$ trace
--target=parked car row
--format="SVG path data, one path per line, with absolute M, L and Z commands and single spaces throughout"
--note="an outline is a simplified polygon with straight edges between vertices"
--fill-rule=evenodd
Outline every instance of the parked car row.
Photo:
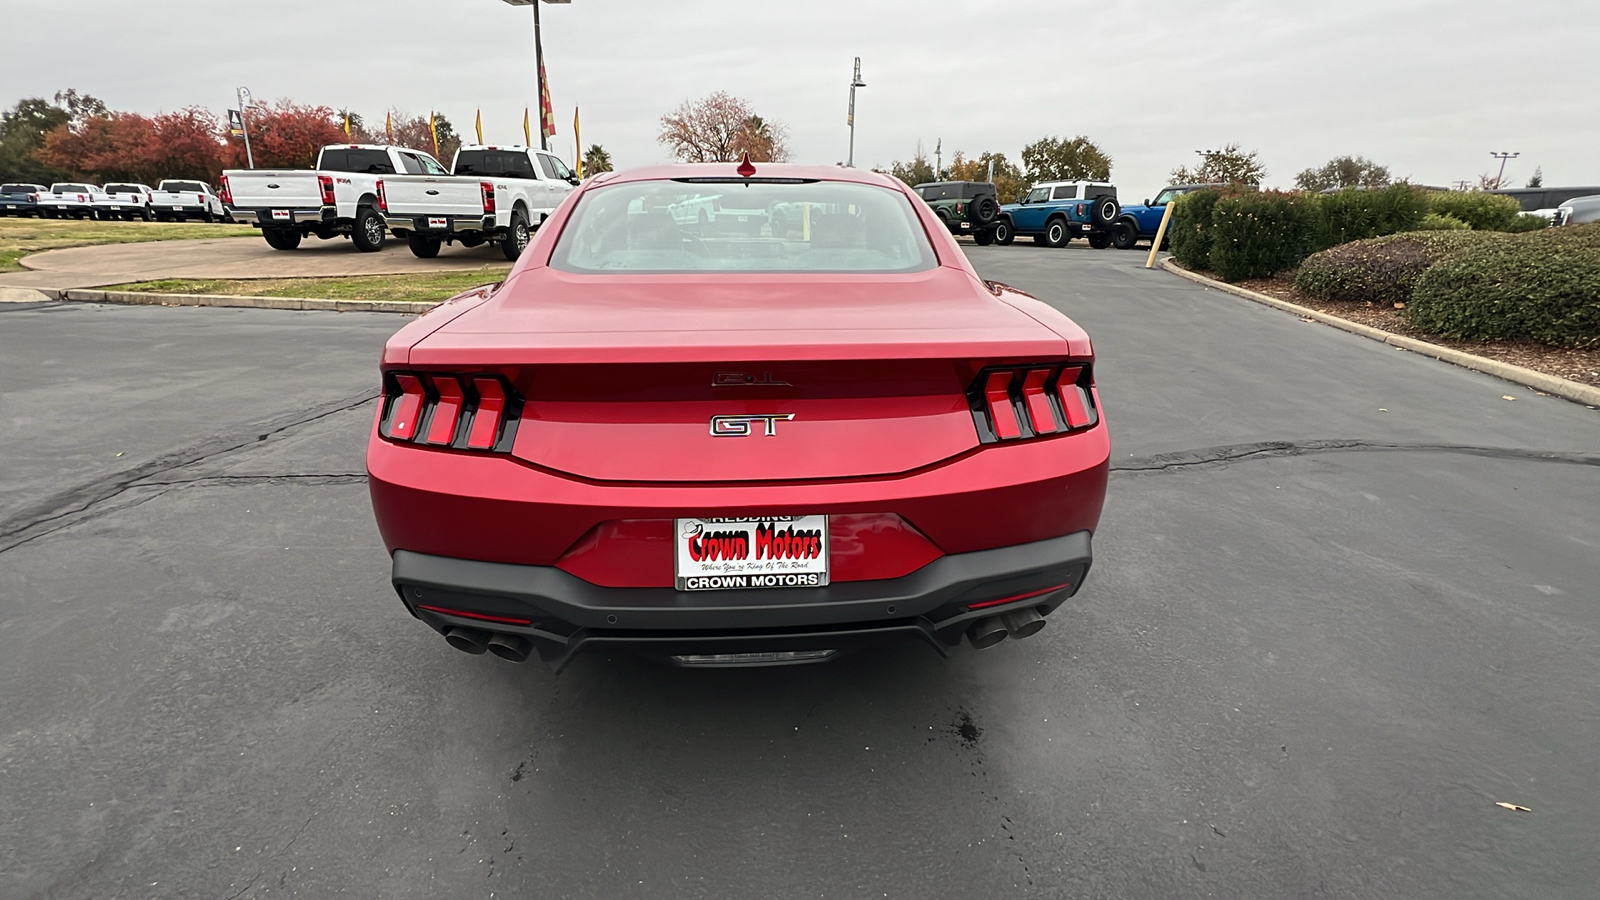
M 459 149 L 449 169 L 425 152 L 397 146 L 350 144 L 322 147 L 314 170 L 228 170 L 222 176 L 222 197 L 234 220 L 258 227 L 267 243 L 277 250 L 295 250 L 305 237 L 347 237 L 360 252 L 381 250 L 386 233 L 405 239 L 414 256 L 435 258 L 444 244 L 498 245 L 507 259 L 515 260 L 544 221 L 580 181 L 555 153 L 523 146 L 467 145 Z
M 222 201 L 204 181 L 170 179 L 161 181 L 155 188 L 137 183 L 113 182 L 102 186 L 78 182 L 57 183 L 49 186 L 27 183 L 0 184 L 0 216 L 106 220 L 183 221 L 196 220 L 208 222 L 228 220 L 228 212 Z

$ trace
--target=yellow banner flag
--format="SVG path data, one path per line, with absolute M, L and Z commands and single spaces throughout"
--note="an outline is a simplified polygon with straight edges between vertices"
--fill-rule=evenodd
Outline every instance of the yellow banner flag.
M 579 107 L 575 106 L 573 128 L 574 126 L 575 152 L 575 166 L 576 172 L 580 180 L 584 177 L 582 152 L 581 143 L 581 135 L 579 125 Z
M 392 144 L 394 139 L 393 135 L 392 118 L 392 112 L 386 114 L 386 120 L 385 124 L 386 136 L 387 141 Z
M 351 135 L 351 129 L 350 114 L 346 111 L 344 118 L 343 131 L 348 139 Z
M 481 120 L 481 108 L 476 113 L 475 128 L 478 145 L 483 145 L 483 140 Z
M 436 160 L 440 153 L 439 140 L 435 114 L 430 109 L 429 122 L 433 145 Z
M 525 142 L 524 146 L 531 146 L 530 115 L 528 107 L 525 107 L 524 121 L 523 124 L 524 128 Z

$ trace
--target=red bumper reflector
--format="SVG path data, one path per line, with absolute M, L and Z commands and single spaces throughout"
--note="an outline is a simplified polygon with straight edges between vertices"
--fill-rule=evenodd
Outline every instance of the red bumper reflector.
M 426 443 L 442 445 L 452 443 L 464 398 L 464 394 L 459 382 L 456 378 L 444 376 L 435 376 L 432 381 L 439 398 L 434 407 L 426 439 Z
M 526 618 L 493 615 L 428 605 L 417 604 L 416 609 L 448 615 L 502 624 L 521 625 L 530 625 L 533 620 Z
M 467 443 L 470 449 L 483 450 L 491 449 L 497 441 L 506 399 L 504 391 L 498 379 L 480 378 L 473 381 L 474 386 L 480 397 L 476 415 L 473 420 Z
M 1020 601 L 1040 596 L 1071 587 L 1070 582 L 1058 585 L 999 599 L 970 604 L 964 607 L 969 610 L 973 610 L 991 607 Z
M 994 372 L 989 375 L 984 389 L 984 393 L 997 437 L 1002 440 L 1013 439 L 1021 436 L 1021 432 L 1009 394 L 1009 387 L 1012 377 L 1011 372 Z
M 388 435 L 396 440 L 410 440 L 414 436 L 418 417 L 421 411 L 425 396 L 420 379 L 411 375 L 401 375 L 396 378 L 402 393 L 395 401 L 392 426 Z
M 1056 432 L 1058 428 L 1056 417 L 1045 388 L 1051 374 L 1051 369 L 1032 369 L 1027 372 L 1022 390 L 1033 428 L 1036 434 L 1042 435 Z M 1067 370 L 1075 374 L 1076 370 Z

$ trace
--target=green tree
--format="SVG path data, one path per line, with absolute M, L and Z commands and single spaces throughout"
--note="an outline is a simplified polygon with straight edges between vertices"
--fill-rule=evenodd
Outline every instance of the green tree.
M 1334 188 L 1342 189 L 1356 187 L 1383 187 L 1390 183 L 1390 174 L 1388 169 L 1363 157 L 1338 156 L 1319 168 L 1304 170 L 1296 176 L 1296 186 L 1307 191 L 1318 191 Z
M 1024 176 L 1023 172 L 1002 153 L 985 152 L 970 160 L 958 149 L 952 158 L 947 175 L 952 180 L 980 182 L 990 181 L 990 167 L 992 162 L 992 180 L 995 185 L 998 198 L 1002 203 L 1013 202 L 1031 186 L 1031 182 Z
M 1113 160 L 1086 136 L 1081 135 L 1070 139 L 1063 139 L 1047 136 L 1023 148 L 1021 157 L 1028 179 L 1033 182 L 1050 181 L 1109 181 Z
M 1542 173 L 1542 167 L 1536 166 L 1535 171 L 1526 183 L 1526 187 L 1531 188 L 1537 188 L 1542 187 L 1543 180 Z
M 898 160 L 892 162 L 888 170 L 876 170 L 883 174 L 888 174 L 911 186 L 937 181 L 937 176 L 921 142 L 919 140 L 912 160 L 903 162 Z
M 613 163 L 611 155 L 600 144 L 591 144 L 583 154 L 583 168 L 585 177 L 602 173 L 613 171 Z
M 1174 169 L 1170 175 L 1174 184 L 1212 183 L 1237 184 L 1258 187 L 1268 172 L 1259 160 L 1257 151 L 1242 152 L 1238 143 L 1232 143 L 1219 150 L 1201 151 L 1202 162 L 1193 169 L 1181 166 Z
M 107 117 L 112 113 L 104 102 L 86 93 L 81 94 L 73 87 L 57 92 L 54 96 L 55 103 L 67 111 L 72 122 L 76 124 L 90 118 L 100 118 Z
M 35 154 L 43 145 L 46 134 L 69 123 L 70 117 L 68 111 L 42 98 L 24 98 L 12 108 L 0 114 L 0 180 L 18 182 L 47 184 L 66 178 L 67 173 L 39 160 Z

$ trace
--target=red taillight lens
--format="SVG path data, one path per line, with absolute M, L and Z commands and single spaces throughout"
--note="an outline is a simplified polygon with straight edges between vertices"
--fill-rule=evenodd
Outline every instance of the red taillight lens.
M 384 376 L 385 399 L 378 432 L 389 440 L 470 450 L 508 453 L 513 443 L 522 408 L 522 400 L 509 383 L 499 376 L 486 374 L 466 375 L 431 373 L 390 372 Z
M 492 214 L 496 212 L 496 208 L 494 188 L 492 184 L 487 182 L 481 182 L 480 186 L 482 195 L 482 208 L 484 214 Z
M 319 175 L 318 180 L 321 196 L 322 204 L 326 206 L 331 206 L 336 204 L 336 200 L 334 192 L 334 182 L 332 176 Z
M 1083 203 L 1079 203 L 1076 207 L 1076 215 L 1080 217 L 1084 216 L 1086 211 L 1087 205 Z
M 380 179 L 376 183 L 376 189 L 379 208 L 381 213 L 388 214 L 385 186 L 384 181 Z
M 233 202 L 231 194 L 231 188 L 227 176 L 224 175 L 220 177 L 220 198 L 223 203 L 231 206 Z
M 1047 436 L 1093 427 L 1099 421 L 1091 389 L 1093 383 L 1089 367 L 1081 364 L 1057 364 L 992 368 L 981 373 L 968 390 L 968 403 L 982 444 Z

